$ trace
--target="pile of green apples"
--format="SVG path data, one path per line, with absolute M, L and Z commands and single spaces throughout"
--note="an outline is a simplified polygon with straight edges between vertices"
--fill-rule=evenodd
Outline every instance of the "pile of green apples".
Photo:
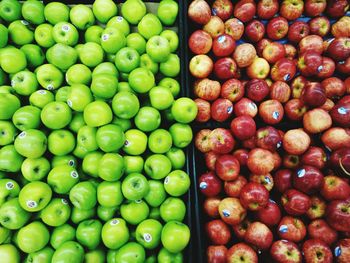
M 180 59 L 177 54 L 179 39 L 174 26 L 178 13 L 178 3 L 173 0 L 163 0 L 155 6 L 139 0 L 128 0 L 118 6 L 111 0 L 97 0 L 90 6 L 79 4 L 71 7 L 55 1 L 46 5 L 36 0 L 1 0 L 0 5 L 0 232 L 0 262 L 92 262 L 183 262 L 183 252 L 190 239 L 190 229 L 183 222 L 186 216 L 185 198 L 190 186 L 190 176 L 183 170 L 186 159 L 184 148 L 190 144 L 193 136 L 189 123 L 195 119 L 197 112 L 196 104 L 189 98 L 180 98 Z

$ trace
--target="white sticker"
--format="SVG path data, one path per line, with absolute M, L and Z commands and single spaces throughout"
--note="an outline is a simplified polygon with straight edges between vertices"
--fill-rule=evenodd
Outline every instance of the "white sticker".
M 271 184 L 271 179 L 267 176 L 266 175 L 264 179 L 267 184 Z
M 145 233 L 143 236 L 144 240 L 148 243 L 152 241 L 152 237 L 149 233 Z
M 282 141 L 279 141 L 277 144 L 277 148 L 280 148 L 282 145 Z
M 49 90 L 54 90 L 54 87 L 51 83 L 47 85 L 46 89 Z
M 129 141 L 127 140 L 125 140 L 124 145 L 124 146 L 128 146 L 129 145 Z
M 110 223 L 110 225 L 115 225 L 119 224 L 119 220 L 117 219 L 113 219 Z
M 122 16 L 118 16 L 117 15 L 116 20 L 119 22 L 123 21 L 123 17 Z
M 251 102 L 250 101 L 249 106 L 250 108 L 254 110 L 258 108 L 257 107 L 255 103 Z
M 69 160 L 68 165 L 72 167 L 75 165 L 75 161 L 73 160 Z
M 201 182 L 199 186 L 201 190 L 202 188 L 203 190 L 207 188 L 208 184 L 205 182 Z
M 229 217 L 230 216 L 230 212 L 228 210 L 224 209 L 222 212 L 223 216 L 225 217 Z
M 275 111 L 274 111 L 272 115 L 272 116 L 275 120 L 279 120 L 278 119 L 280 115 L 279 112 Z
M 218 41 L 219 43 L 223 43 L 226 39 L 225 35 L 222 35 L 218 37 Z
M 342 253 L 341 247 L 337 246 L 334 250 L 334 253 L 336 257 L 339 257 Z
M 304 177 L 306 172 L 305 169 L 301 169 L 297 171 L 297 175 L 299 179 L 300 178 Z
M 227 113 L 230 114 L 233 112 L 233 107 L 231 106 L 227 108 Z
M 39 89 L 38 94 L 42 95 L 45 95 L 47 93 L 46 90 L 40 90 Z
M 25 20 L 21 20 L 21 23 L 26 26 L 29 25 L 29 22 Z
M 19 134 L 19 138 L 23 138 L 26 137 L 26 132 L 24 131 Z
M 11 182 L 7 182 L 5 186 L 7 190 L 12 190 L 14 188 L 14 184 Z
M 341 108 L 337 108 L 339 109 L 337 110 L 339 114 L 340 114 L 344 115 L 348 113 L 347 112 L 346 108 L 342 107 L 339 107 Z
M 109 34 L 103 34 L 102 36 L 102 40 L 105 41 L 107 41 L 109 38 Z
M 212 8 L 212 13 L 215 17 L 217 13 L 217 12 L 216 8 Z
M 61 201 L 64 205 L 68 205 L 68 201 L 66 199 L 62 198 Z
M 27 207 L 30 208 L 36 208 L 38 206 L 37 202 L 32 200 L 28 200 L 26 203 Z
M 70 107 L 74 106 L 73 105 L 72 101 L 68 99 L 67 102 L 68 106 Z
M 317 69 L 318 72 L 321 72 L 323 69 L 323 65 L 320 65 Z
M 290 80 L 290 74 L 286 74 L 283 78 L 285 82 L 286 81 Z
M 288 226 L 284 225 L 281 225 L 279 229 L 279 232 L 284 233 L 288 232 Z
M 70 175 L 71 175 L 71 177 L 76 179 L 77 178 L 80 176 L 78 175 L 77 171 L 72 171 Z
M 168 184 L 170 180 L 169 176 L 167 176 L 164 181 L 164 184 Z
M 62 26 L 62 31 L 67 32 L 71 29 L 70 28 L 69 25 L 66 24 Z
M 238 21 L 237 23 L 240 25 L 243 25 L 243 22 L 239 20 Z

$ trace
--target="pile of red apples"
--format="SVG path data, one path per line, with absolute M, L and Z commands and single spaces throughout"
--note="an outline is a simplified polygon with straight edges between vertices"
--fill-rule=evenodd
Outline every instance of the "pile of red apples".
M 206 168 L 198 179 L 198 186 L 203 196 L 203 210 L 206 215 L 205 229 L 208 246 L 206 252 L 208 262 L 246 262 L 315 263 L 350 262 L 350 47 L 350 18 L 347 14 L 350 3 L 346 0 L 263 0 L 259 1 L 247 0 L 234 1 L 226 0 L 205 1 L 195 0 L 189 4 L 188 16 L 196 25 L 190 35 L 188 44 L 193 56 L 188 64 L 193 80 L 193 91 L 199 111 L 196 119 L 198 123 L 211 123 L 203 127 L 218 127 L 214 129 L 203 129 L 198 132 L 195 139 L 196 148 L 204 154 Z

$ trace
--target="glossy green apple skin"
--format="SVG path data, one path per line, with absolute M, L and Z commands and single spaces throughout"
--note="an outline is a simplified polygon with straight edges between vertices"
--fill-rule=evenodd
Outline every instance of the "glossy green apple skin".
M 91 90 L 96 97 L 103 99 L 109 99 L 113 97 L 117 92 L 118 88 L 118 81 L 117 76 L 110 74 L 104 73 L 100 73 L 102 74 L 94 74 L 92 78 L 91 89 Z
M 71 108 L 75 111 L 79 112 L 83 112 L 86 106 L 93 101 L 93 97 L 91 91 L 89 87 L 83 84 L 74 84 L 68 89 L 67 102 L 70 108 Z
M 144 198 L 147 203 L 152 207 L 159 207 L 164 201 L 167 195 L 166 193 L 162 182 L 155 180 L 149 180 L 149 185 L 150 189 L 148 193 Z
M 142 222 L 137 226 L 136 231 L 136 238 L 137 242 L 141 244 L 144 248 L 149 249 L 153 249 L 157 247 L 160 243 L 161 239 L 162 224 L 158 221 L 153 219 L 146 219 L 146 220 Z
M 127 45 L 126 44 L 126 39 L 123 32 L 120 30 L 114 27 L 108 27 L 102 32 L 101 41 L 101 45 L 103 49 L 106 53 L 115 54 L 122 48 Z
M 169 197 L 161 204 L 160 209 L 160 215 L 161 217 L 165 222 L 176 221 L 182 222 L 185 217 L 186 213 L 186 206 L 183 200 L 179 198 L 173 197 Z
M 97 172 L 99 177 L 104 180 L 107 181 L 111 182 L 119 180 L 123 175 L 125 169 L 124 160 L 122 156 L 116 153 L 107 153 L 102 156 L 102 157 L 99 162 Z
M 161 123 L 161 116 L 159 111 L 152 107 L 147 106 L 140 108 L 140 109 L 134 119 L 136 127 L 142 131 L 147 132 L 153 131 L 159 127 Z
M 84 259 L 84 250 L 82 246 L 77 242 L 73 241 L 67 241 L 57 248 L 57 249 L 54 253 L 52 258 L 52 262 L 69 262 L 82 263 Z
M 174 103 L 171 109 L 172 115 L 174 116 L 175 120 L 181 123 L 187 123 L 192 122 L 195 118 L 197 114 L 198 110 L 196 106 L 194 101 L 189 98 L 178 98 Z
M 177 221 L 170 221 L 164 225 L 161 235 L 161 240 L 163 245 L 169 252 L 174 253 L 178 253 L 182 251 L 188 244 L 190 239 L 190 231 L 187 225 Z
M 68 224 L 64 224 L 62 225 L 54 228 L 51 233 L 50 239 L 50 243 L 51 245 L 55 250 L 61 245 L 67 241 L 71 241 L 75 239 L 76 233 L 76 231 L 74 227 Z
M 47 50 L 46 55 L 48 62 L 54 65 L 60 69 L 64 71 L 65 71 L 70 67 L 75 64 L 78 58 L 78 55 L 76 50 L 72 47 L 65 44 L 59 43 L 57 43 L 51 47 Z
M 138 32 L 146 39 L 148 40 L 149 39 L 153 36 L 159 35 L 162 32 L 163 28 L 161 23 L 157 16 L 153 14 L 149 13 L 145 15 L 138 24 L 137 29 L 138 27 Z
M 147 12 L 146 7 L 142 0 L 128 0 L 122 5 L 121 12 L 124 18 L 130 23 L 134 25 L 135 25 L 140 22 L 142 18 L 146 13 Z
M 159 207 L 152 207 L 150 211 L 149 216 L 148 218 L 150 219 L 161 220 L 160 214 Z
M 158 73 L 159 69 L 159 64 L 153 61 L 150 56 L 146 53 L 144 54 L 142 54 L 140 58 L 140 67 L 143 68 L 144 68 L 152 72 L 154 75 Z
M 127 131 L 128 130 L 132 127 L 132 124 L 130 119 L 123 119 L 116 117 L 114 117 L 112 121 L 112 125 L 113 124 L 120 126 L 123 132 Z
M 178 8 L 179 10 L 178 4 L 176 1 L 170 0 L 164 0 L 160 2 L 160 3 L 157 10 L 157 15 L 161 22 L 165 25 L 170 26 L 174 24 L 176 20 L 178 13 Z
M 115 152 L 122 148 L 124 144 L 125 140 L 125 136 L 123 131 L 121 127 L 117 125 L 111 124 L 109 124 L 98 128 L 97 132 L 96 133 L 96 140 L 99 147 L 102 151 L 107 152 Z
M 25 260 L 24 263 L 40 262 L 45 263 L 51 263 L 51 261 L 54 251 L 51 247 L 50 247 L 47 246 L 42 249 L 36 252 L 35 252 L 28 254 L 28 255 Z
M 67 22 L 69 19 L 69 7 L 66 5 L 62 3 L 58 2 L 53 2 L 46 5 L 45 6 L 44 11 L 44 15 L 47 21 L 52 24 L 54 25 L 60 22 Z
M 44 64 L 37 68 L 35 72 L 36 72 L 37 78 L 40 85 L 44 88 L 48 90 L 54 90 L 59 88 L 63 82 L 63 74 L 58 68 L 51 64 Z
M 66 103 L 68 98 L 68 92 L 70 89 L 70 87 L 68 86 L 64 86 L 60 88 L 56 91 L 55 97 L 55 101 L 57 102 L 61 102 Z
M 20 205 L 18 198 L 13 198 L 4 203 L 0 208 L 0 221 L 1 225 L 7 228 L 12 230 L 19 229 L 25 225 L 27 223 L 31 216 L 31 214 L 23 209 Z
M 34 106 L 27 105 L 27 106 L 22 107 L 15 112 L 12 118 L 12 121 L 16 128 L 22 131 L 23 131 L 31 129 L 37 129 L 39 126 L 41 122 L 40 117 L 41 110 L 38 108 Z
M 52 168 L 63 165 L 68 165 L 74 168 L 78 167 L 77 166 L 77 159 L 72 155 L 67 155 L 63 156 L 54 156 L 51 161 L 51 164 Z
M 169 59 L 164 62 L 160 63 L 160 68 L 159 66 L 160 71 L 164 76 L 169 77 L 175 77 L 179 75 L 180 71 L 180 59 L 178 55 L 176 54 L 170 54 L 168 58 Z
M 17 20 L 21 18 L 21 5 L 18 1 L 14 0 L 2 0 L 0 4 L 0 17 L 6 21 L 7 22 L 11 22 L 15 20 Z
M 148 181 L 147 181 L 146 177 L 141 174 L 136 173 L 132 173 L 125 177 L 122 183 L 122 192 L 125 198 L 132 201 L 137 200 L 141 200 L 148 193 L 149 189 Z
M 41 210 L 50 202 L 52 195 L 52 191 L 49 185 L 40 181 L 34 181 L 36 182 L 31 182 L 25 185 L 20 192 L 19 197 L 19 202 L 22 208 L 30 212 L 36 212 Z
M 97 178 L 98 176 L 98 169 L 101 158 L 102 160 L 103 154 L 100 152 L 99 152 L 95 151 L 97 152 L 92 152 L 87 154 L 84 158 L 83 160 L 82 167 L 83 172 L 93 177 Z
M 89 67 L 94 67 L 103 62 L 104 54 L 102 47 L 98 44 L 93 42 L 89 42 L 85 44 L 84 44 L 78 52 L 80 61 L 85 65 Z
M 158 180 L 165 178 L 171 171 L 172 166 L 170 161 L 169 158 L 164 155 L 160 154 L 153 154 L 148 157 L 145 162 L 144 169 L 146 173 L 149 177 L 153 179 Z
M 114 16 L 117 14 L 118 9 L 115 3 L 111 0 L 98 0 L 94 1 L 92 8 L 94 15 L 98 21 L 105 24 L 106 23 Z
M 0 226 L 0 245 L 10 243 L 7 241 L 11 241 L 11 237 L 12 233 L 11 230 L 6 228 L 2 226 Z
M 15 96 L 11 94 L 7 93 L 0 93 L 0 120 L 7 120 L 11 119 L 14 113 L 20 108 L 21 104 L 18 98 Z
M 80 223 L 79 224 L 77 228 L 76 233 L 77 241 L 82 245 L 86 247 L 90 250 L 96 249 L 99 244 L 100 244 L 101 238 L 102 225 L 100 221 L 95 219 L 91 219 L 93 220 L 86 220 Z
M 55 130 L 49 134 L 48 139 L 48 150 L 53 154 L 57 156 L 63 156 L 68 154 L 74 150 L 75 146 L 75 138 L 73 134 L 70 131 L 61 129 L 62 130 Z
M 20 133 L 16 138 L 14 144 L 16 151 L 23 156 L 29 158 L 38 158 L 42 156 L 45 152 L 47 148 L 47 137 L 42 131 L 34 129 L 30 129 Z
M 21 228 L 18 233 L 17 238 L 18 245 L 21 250 L 26 253 L 32 253 L 40 250 L 46 246 L 48 244 L 50 236 L 47 227 L 42 223 L 38 221 L 35 221 Z
M 47 177 L 47 181 L 55 193 L 62 194 L 67 194 L 71 189 L 71 188 L 79 182 L 79 175 L 75 168 L 66 164 L 62 165 L 60 165 L 53 168 L 49 173 Z
M 124 152 L 130 155 L 140 155 L 145 152 L 145 151 L 147 147 L 147 135 L 141 131 L 136 129 L 131 129 L 126 132 L 125 133 L 125 139 L 126 137 L 125 143 L 123 149 Z
M 167 130 L 163 129 L 157 129 L 150 134 L 148 140 L 148 148 L 154 153 L 165 153 L 171 149 L 173 141 L 171 134 Z
M 129 47 L 134 48 L 141 56 L 146 50 L 146 40 L 138 33 L 131 33 L 126 37 L 127 47 Z
M 159 110 L 164 110 L 168 108 L 173 104 L 174 100 L 173 94 L 169 88 L 162 86 L 155 86 L 157 87 L 153 87 L 149 92 L 149 96 L 152 107 L 153 107 Z
M 112 104 L 112 108 L 115 115 L 120 118 L 125 119 L 130 119 L 134 117 L 137 113 L 140 107 L 140 103 L 136 95 L 130 92 L 126 91 L 120 91 L 113 97 Z
M 99 205 L 97 209 L 97 212 L 98 218 L 104 222 L 105 222 L 113 218 L 116 214 L 119 209 L 119 206 L 113 207 L 107 207 Z
M 67 22 L 58 22 L 58 23 L 54 25 L 52 34 L 55 42 L 65 44 L 71 46 L 75 46 L 78 42 L 79 35 L 78 31 L 74 25 Z
M 27 61 L 24 52 L 18 49 L 13 47 L 7 46 L 1 50 L 1 58 L 0 65 L 3 71 L 9 74 L 13 74 L 25 69 L 27 66 Z
M 111 122 L 113 118 L 113 114 L 111 109 L 108 104 L 102 101 L 94 101 L 86 106 L 84 110 L 84 120 L 87 125 L 91 127 L 97 127 L 105 125 Z
M 92 250 L 85 253 L 84 257 L 84 261 L 87 263 L 102 263 L 106 262 L 106 252 L 104 250 L 100 249 L 95 249 L 97 250 Z
M 186 160 L 186 156 L 183 150 L 179 148 L 173 147 L 166 153 L 166 155 L 170 160 L 172 164 L 172 168 L 175 170 L 181 169 L 185 166 Z
M 0 146 L 4 146 L 12 143 L 17 133 L 16 127 L 14 126 L 12 122 L 8 121 L 0 121 Z
M 15 45 L 21 46 L 27 44 L 32 43 L 34 39 L 34 34 L 28 27 L 28 22 L 24 20 L 16 20 L 11 23 L 8 27 L 9 35 Z
M 177 253 L 173 253 L 169 252 L 166 248 L 162 247 L 157 256 L 158 262 L 166 262 L 181 263 L 184 261 L 183 258 L 183 256 L 181 252 Z
M 79 129 L 87 124 L 85 123 L 84 118 L 84 117 L 82 112 L 74 112 L 72 118 L 72 119 L 69 125 L 68 124 L 68 128 L 72 131 L 76 133 L 78 133 Z
M 42 24 L 37 26 L 34 32 L 34 36 L 36 43 L 40 46 L 45 48 L 49 48 L 53 46 L 55 43 L 55 42 L 52 35 L 53 30 L 53 26 L 49 24 Z
M 47 206 L 41 211 L 40 216 L 42 220 L 45 224 L 49 226 L 54 227 L 60 226 L 64 224 L 69 220 L 71 212 L 71 209 L 67 200 L 63 198 L 53 198 Z
M 66 75 L 66 80 L 69 85 L 78 84 L 89 85 L 91 81 L 92 77 L 92 73 L 91 71 L 86 65 L 82 64 L 77 64 L 73 65 L 67 70 Z
M 71 216 L 71 220 L 74 224 L 78 224 L 78 223 L 83 221 L 87 219 L 92 219 L 96 214 L 96 209 L 95 207 L 91 209 L 80 209 L 76 207 L 73 207 Z
M 41 89 L 36 91 L 30 95 L 29 100 L 30 104 L 41 109 L 46 105 L 49 103 L 54 101 L 54 96 L 52 92 L 45 90 Z
M 155 84 L 155 78 L 152 72 L 149 70 L 145 68 L 137 68 L 130 72 L 128 80 L 131 87 L 135 92 L 140 93 L 147 93 Z
M 8 42 L 8 31 L 7 27 L 6 27 L 2 24 L 0 24 L 0 48 L 2 48 L 6 46 Z
M 48 174 L 50 170 L 50 162 L 44 157 L 40 157 L 35 159 L 28 158 L 24 160 L 21 167 L 21 171 L 24 178 L 29 181 L 39 181 L 48 175 Z
M 118 71 L 115 66 L 114 63 L 108 62 L 104 62 L 95 67 L 92 73 L 92 77 L 93 76 L 100 74 L 104 74 L 115 75 L 113 76 L 118 77 L 119 76 Z
M 38 25 L 44 23 L 45 19 L 44 14 L 44 5 L 42 2 L 34 0 L 29 0 L 25 2 L 24 3 L 22 7 L 22 15 L 24 19 L 33 24 Z
M 147 204 L 147 203 L 142 200 L 138 200 L 136 201 L 131 201 L 122 205 L 120 208 L 120 212 L 122 217 L 130 224 L 133 225 L 137 225 L 149 217 L 149 208 Z
M 52 129 L 61 129 L 67 126 L 70 122 L 72 118 L 72 114 L 71 110 L 67 104 L 63 102 L 51 102 L 44 107 L 41 112 L 41 119 L 44 125 L 49 128 Z
M 105 223 L 103 226 L 101 234 L 102 240 L 105 246 L 110 249 L 118 249 L 128 242 L 130 234 L 129 235 L 129 230 L 124 219 L 120 218 L 113 218 Z
M 4 262 L 19 263 L 20 261 L 20 254 L 16 247 L 14 245 L 10 244 L 4 244 L 0 245 L 0 257 Z
M 17 197 L 20 191 L 20 187 L 17 182 L 11 179 L 3 178 L 4 179 L 0 179 L 0 206 L 6 201 L 11 199 Z
M 129 73 L 130 72 L 139 66 L 140 62 L 140 56 L 136 49 L 129 47 L 124 47 L 117 52 L 115 60 L 115 63 L 118 70 L 125 73 Z
M 93 12 L 90 7 L 87 6 L 82 4 L 78 4 L 78 5 L 73 6 L 70 11 L 70 19 L 71 21 L 77 28 L 81 30 L 85 30 L 89 27 L 95 23 L 95 18 Z
M 10 144 L 5 146 L 0 149 L 0 171 L 9 172 L 16 172 L 20 171 L 24 158 L 17 152 L 14 146 L 15 145 Z
M 179 148 L 184 148 L 188 146 L 191 142 L 193 138 L 193 133 L 191 128 L 188 124 L 174 123 L 169 129 L 173 139 L 173 145 Z
M 175 31 L 171 30 L 165 30 L 159 35 L 162 37 L 166 38 L 168 40 L 170 47 L 170 52 L 173 53 L 178 49 L 179 43 L 179 39 L 178 35 Z
M 146 255 L 145 249 L 139 244 L 135 242 L 129 242 L 119 249 L 116 255 L 116 262 L 128 262 L 141 263 L 145 261 Z
M 45 54 L 41 48 L 40 46 L 33 44 L 27 44 L 23 46 L 19 49 L 25 54 L 27 60 L 27 64 L 28 68 L 33 69 L 34 69 L 42 65 L 44 65 L 43 64 L 45 60 Z
M 124 160 L 125 174 L 137 173 L 141 173 L 143 171 L 144 161 L 142 157 L 140 156 L 124 156 Z
M 158 63 L 167 61 L 169 57 L 171 52 L 170 45 L 169 41 L 164 37 L 157 35 L 155 35 L 150 38 L 147 42 L 146 47 L 146 51 L 153 61 Z
M 80 182 L 74 186 L 73 187 L 70 191 L 69 194 L 69 198 L 73 205 L 78 208 L 80 209 L 84 209 L 88 210 L 91 209 L 96 206 L 97 200 L 96 188 L 95 187 L 91 182 L 87 181 L 83 182 Z
M 121 16 L 115 16 L 111 18 L 110 18 L 107 24 L 106 23 L 106 27 L 113 27 L 121 31 L 124 35 L 126 38 L 130 33 L 130 26 L 127 20 Z
M 103 181 L 98 185 L 97 190 L 97 198 L 98 202 L 101 206 L 108 207 L 114 207 L 118 206 L 122 203 L 124 198 L 122 194 L 121 188 L 121 184 L 118 180 L 118 182 L 111 182 Z
M 98 149 L 98 146 L 96 138 L 97 128 L 88 126 L 85 125 L 78 130 L 77 139 L 77 144 L 83 147 L 89 152 L 90 152 L 94 151 Z
M 174 170 L 166 177 L 164 181 L 164 185 L 166 192 L 172 196 L 178 197 L 186 193 L 188 190 L 190 186 L 190 180 L 189 175 L 185 172 L 181 170 Z
M 35 74 L 29 71 L 21 71 L 12 76 L 11 85 L 17 94 L 25 96 L 29 96 L 30 95 L 38 89 L 38 83 Z

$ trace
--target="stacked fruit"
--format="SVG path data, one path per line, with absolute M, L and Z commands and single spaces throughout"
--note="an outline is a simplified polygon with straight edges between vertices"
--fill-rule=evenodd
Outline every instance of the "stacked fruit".
M 348 1 L 302 0 L 264 0 L 260 1 L 242 0 L 235 2 L 227 0 L 214 0 L 211 6 L 204 0 L 195 0 L 189 5 L 188 14 L 190 19 L 199 25 L 189 37 L 189 47 L 193 54 L 189 67 L 193 79 L 193 91 L 199 111 L 196 120 L 202 122 L 217 121 L 209 125 L 212 129 L 202 129 L 196 134 L 195 143 L 198 150 L 204 154 L 207 171 L 200 175 L 198 186 L 205 197 L 203 207 L 208 219 L 204 226 L 210 243 L 207 252 L 207 262 L 258 262 L 258 255 L 262 252 L 267 262 L 331 262 L 350 262 L 350 188 L 349 184 L 350 166 L 350 95 L 350 20 L 346 13 L 349 8 Z
M 189 243 L 190 233 L 188 226 L 182 223 L 186 215 L 186 206 L 183 198 L 190 186 L 190 176 L 183 170 L 186 158 L 183 149 L 192 141 L 192 130 L 188 123 L 194 120 L 197 113 L 196 103 L 187 98 L 178 98 L 180 93 L 180 60 L 177 54 L 179 40 L 176 32 L 163 27 L 174 26 L 178 12 L 178 4 L 172 0 L 163 0 L 156 6 L 146 6 L 142 0 L 128 0 L 119 7 L 111 0 L 96 0 L 92 6 L 76 5 L 71 8 L 59 2 L 52 2 L 45 6 L 41 1 L 31 0 L 21 3 L 16 0 L 2 0 L 0 4 L 0 244 L 0 262 L 7 262 L 71 262 L 157 262 L 182 261 L 182 251 Z M 137 27 L 138 33 L 130 33 L 133 26 Z

